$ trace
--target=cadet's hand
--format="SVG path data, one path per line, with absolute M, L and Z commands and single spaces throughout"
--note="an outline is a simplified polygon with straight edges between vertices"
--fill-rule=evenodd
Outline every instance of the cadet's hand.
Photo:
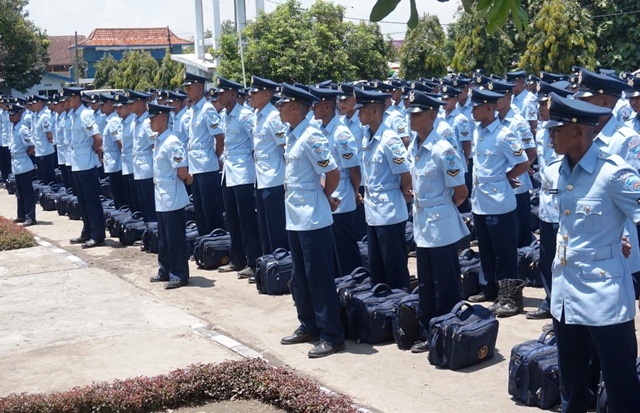
M 335 197 L 328 197 L 328 199 L 331 209 L 332 212 L 336 211 L 336 210 L 340 204 L 340 199 Z
M 102 151 L 102 147 L 100 143 L 94 141 L 94 145 L 93 143 L 92 147 L 95 153 L 100 153 Z
M 185 179 L 184 178 L 184 183 L 187 185 L 191 185 L 193 181 L 193 176 L 190 174 L 189 173 Z
M 628 258 L 630 254 L 632 247 L 633 246 L 629 243 L 629 239 L 627 237 L 623 237 L 622 240 L 622 252 L 625 258 Z
M 362 195 L 358 192 L 355 193 L 356 201 L 356 205 L 364 204 L 363 203 L 363 199 L 364 199 Z
M 522 185 L 518 178 L 510 178 L 509 181 L 510 184 L 513 189 L 515 189 L 522 186 Z
M 413 197 L 413 193 L 412 189 L 408 189 L 408 190 L 403 191 L 403 195 L 406 203 L 410 203 Z

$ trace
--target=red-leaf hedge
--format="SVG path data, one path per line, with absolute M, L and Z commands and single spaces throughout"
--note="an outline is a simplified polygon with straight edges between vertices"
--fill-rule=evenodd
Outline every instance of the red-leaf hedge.
M 76 387 L 68 391 L 49 394 L 12 394 L 0 400 L 0 413 L 88 413 L 92 412 L 109 413 L 121 412 L 132 413 L 155 412 L 233 399 L 256 400 L 290 412 L 325 412 L 340 413 L 357 412 L 347 396 L 326 393 L 321 390 L 318 384 L 287 369 L 274 367 L 259 358 L 240 361 L 228 361 L 216 365 L 200 364 L 173 371 L 168 374 L 152 377 L 137 377 L 111 383 L 99 383 L 84 387 Z
M 31 247 L 36 246 L 37 244 L 31 232 L 24 228 L 15 224 L 10 220 L 0 216 L 0 251 Z

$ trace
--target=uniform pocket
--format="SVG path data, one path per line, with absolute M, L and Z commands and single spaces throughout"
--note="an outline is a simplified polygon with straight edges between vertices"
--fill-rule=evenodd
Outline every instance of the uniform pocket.
M 574 229 L 577 231 L 589 233 L 594 233 L 602 230 L 602 202 L 600 198 L 584 198 L 576 200 L 575 209 L 576 218 L 574 222 Z
M 316 195 L 315 191 L 294 191 L 289 194 L 288 198 L 288 202 L 293 205 L 315 205 L 316 201 Z

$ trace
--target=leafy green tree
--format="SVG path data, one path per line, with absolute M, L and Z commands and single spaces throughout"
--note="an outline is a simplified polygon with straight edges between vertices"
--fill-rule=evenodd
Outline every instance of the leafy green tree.
M 183 79 L 183 73 L 185 72 L 185 68 L 184 64 L 175 61 L 171 59 L 169 50 L 167 49 L 158 71 L 154 77 L 154 85 L 156 88 L 167 89 L 175 89 L 181 86 Z
M 509 67 L 511 51 L 513 44 L 503 29 L 497 28 L 492 35 L 485 30 L 486 24 L 486 19 L 478 15 L 462 12 L 456 24 L 455 52 L 451 65 L 456 72 L 470 72 L 476 68 L 481 68 L 486 71 L 498 74 L 506 72 Z
M 407 31 L 404 42 L 400 50 L 400 76 L 407 79 L 417 79 L 420 77 L 440 77 L 446 75 L 447 63 L 443 48 L 446 40 L 446 36 L 437 16 L 425 14 L 419 21 L 416 27 Z
M 574 0 L 545 0 L 539 12 L 532 23 L 532 34 L 527 43 L 527 47 L 520 62 L 520 66 L 529 71 L 537 73 L 542 70 L 561 73 L 569 73 L 572 65 L 577 65 L 588 68 L 593 68 L 595 61 L 594 56 L 596 51 L 596 47 L 591 26 L 590 14 Z
M 345 42 L 344 46 L 349 62 L 349 70 L 342 78 L 333 80 L 344 80 L 377 79 L 386 78 L 388 70 L 387 65 L 389 61 L 397 61 L 394 57 L 394 52 L 397 56 L 396 48 L 390 40 L 385 41 L 378 25 L 369 23 L 362 22 L 355 24 L 351 22 L 346 22 Z
M 94 64 L 96 70 L 94 78 L 94 85 L 96 89 L 109 88 L 114 88 L 116 75 L 118 71 L 118 62 L 113 56 L 109 54 L 104 57 Z
M 2 79 L 0 86 L 11 88 L 21 91 L 25 91 L 40 81 L 44 73 L 49 60 L 47 50 L 50 44 L 45 32 L 36 27 L 34 23 L 28 20 L 28 13 L 25 9 L 29 0 L 0 0 L 0 79 Z
M 135 51 L 129 51 L 124 54 L 123 59 L 119 62 L 117 71 L 115 77 L 114 87 L 121 89 L 145 90 L 154 86 L 152 82 L 155 74 L 159 69 L 158 62 L 153 58 L 149 52 Z
M 455 52 L 455 48 L 457 32 L 457 28 L 458 24 L 457 21 L 452 21 L 447 27 L 447 37 L 444 43 L 443 47 L 443 51 L 445 55 L 446 61 L 450 63 L 453 59 Z

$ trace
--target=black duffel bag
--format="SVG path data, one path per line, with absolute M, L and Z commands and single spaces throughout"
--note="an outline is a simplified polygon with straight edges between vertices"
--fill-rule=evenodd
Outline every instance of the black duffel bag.
M 196 241 L 199 235 L 196 223 L 194 220 L 188 220 L 185 225 L 186 237 L 187 249 L 189 257 L 193 256 Z
M 357 341 L 362 343 L 375 344 L 393 341 L 392 321 L 396 304 L 402 298 L 408 295 L 404 290 L 398 289 L 392 289 L 386 284 L 380 283 L 375 286 L 369 291 L 357 294 L 353 296 L 352 305 L 356 313 L 350 313 L 355 316 L 355 320 L 350 320 L 351 325 L 355 327 Z
M 289 251 L 283 248 L 278 248 L 271 253 L 258 258 L 256 268 L 255 279 L 256 277 L 256 287 L 260 294 L 275 295 L 287 294 L 291 292 L 289 286 L 292 276 L 292 259 Z
M 208 270 L 215 269 L 230 262 L 230 234 L 222 229 L 218 228 L 213 230 L 211 233 L 197 238 L 194 250 L 194 257 L 199 268 Z
M 140 241 L 147 227 L 146 223 L 144 221 L 143 216 L 141 212 L 134 212 L 131 216 L 120 223 L 121 228 L 119 236 L 119 240 L 121 244 L 126 245 L 133 245 L 136 241 Z
M 149 253 L 153 253 L 158 254 L 158 226 L 157 222 L 149 222 L 146 229 L 143 234 L 142 238 L 144 250 Z
M 416 287 L 412 293 L 400 299 L 396 304 L 392 321 L 392 328 L 394 340 L 399 348 L 403 350 L 409 350 L 416 342 L 420 341 L 420 331 L 418 315 L 419 307 L 419 302 L 418 287 Z

